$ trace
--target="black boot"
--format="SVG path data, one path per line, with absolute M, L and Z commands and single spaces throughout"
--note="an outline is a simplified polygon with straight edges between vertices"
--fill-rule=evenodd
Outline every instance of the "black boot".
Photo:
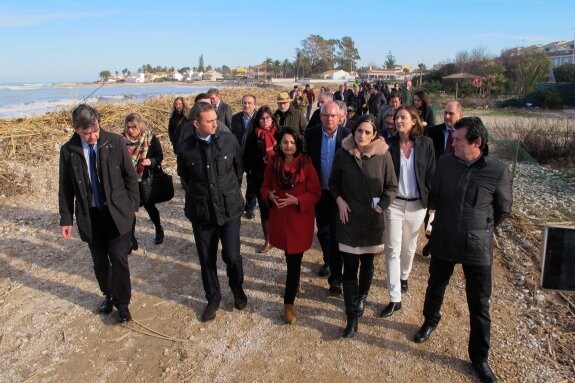
M 161 225 L 157 225 L 159 226 L 156 226 L 156 234 L 154 242 L 157 245 L 163 243 L 164 239 L 164 233 L 163 228 Z
M 365 303 L 367 299 L 371 284 L 373 279 L 374 271 L 373 263 L 369 264 L 366 263 L 364 266 L 363 262 L 359 274 L 359 296 L 358 317 L 361 317 L 364 313 L 365 307 Z
M 358 330 L 359 290 L 358 285 L 356 281 L 343 281 L 343 291 L 346 315 L 347 317 L 347 322 L 346 326 L 342 335 L 343 338 L 353 337 Z

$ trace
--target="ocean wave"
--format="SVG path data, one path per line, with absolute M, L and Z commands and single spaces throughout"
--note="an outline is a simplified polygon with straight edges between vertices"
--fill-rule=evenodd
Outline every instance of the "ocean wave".
M 0 118 L 10 118 L 29 117 L 29 116 L 42 114 L 62 108 L 71 108 L 78 104 L 80 100 L 74 99 L 59 99 L 61 100 L 49 101 L 34 101 L 25 103 L 11 104 L 0 106 Z M 93 102 L 97 99 L 88 99 L 87 102 Z
M 34 83 L 27 83 L 23 84 L 6 84 L 0 85 L 0 90 L 8 90 L 19 91 L 34 90 L 39 89 L 46 86 L 50 86 L 52 84 Z

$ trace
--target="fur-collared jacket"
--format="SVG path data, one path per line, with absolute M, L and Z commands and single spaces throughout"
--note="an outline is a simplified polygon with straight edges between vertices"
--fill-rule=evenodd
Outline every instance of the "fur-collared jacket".
M 374 208 L 374 201 L 384 211 L 391 203 L 395 197 L 397 189 L 397 180 L 388 146 L 384 139 L 378 137 L 370 143 L 361 154 L 357 147 L 352 134 L 342 140 L 342 148 L 335 154 L 329 185 L 333 198 L 342 197 L 347 203 L 351 211 L 348 213 L 349 221 L 344 225 L 338 216 L 336 230 L 336 237 L 338 242 L 353 247 L 381 245 L 384 241 L 384 214 L 377 212 Z

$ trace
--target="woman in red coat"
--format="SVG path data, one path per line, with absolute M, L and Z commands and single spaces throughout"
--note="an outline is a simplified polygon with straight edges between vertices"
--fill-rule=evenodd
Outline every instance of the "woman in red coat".
M 261 198 L 270 205 L 269 224 L 269 240 L 271 245 L 285 251 L 287 267 L 286 285 L 284 295 L 284 317 L 287 323 L 292 324 L 296 322 L 296 318 L 294 304 L 300 279 L 301 264 L 304 252 L 310 248 L 313 240 L 315 213 L 315 205 L 321 195 L 321 189 L 318 177 L 310 159 L 303 151 L 303 140 L 299 132 L 290 127 L 283 127 L 278 135 L 279 148 L 276 148 L 277 153 L 265 168 L 264 181 L 261 188 Z

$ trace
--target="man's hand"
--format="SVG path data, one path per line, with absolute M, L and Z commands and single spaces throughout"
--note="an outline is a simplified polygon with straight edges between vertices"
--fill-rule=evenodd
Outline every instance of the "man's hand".
M 72 237 L 71 236 L 72 226 L 70 225 L 66 226 L 62 226 L 61 228 L 61 232 L 62 236 L 64 239 L 68 239 Z

